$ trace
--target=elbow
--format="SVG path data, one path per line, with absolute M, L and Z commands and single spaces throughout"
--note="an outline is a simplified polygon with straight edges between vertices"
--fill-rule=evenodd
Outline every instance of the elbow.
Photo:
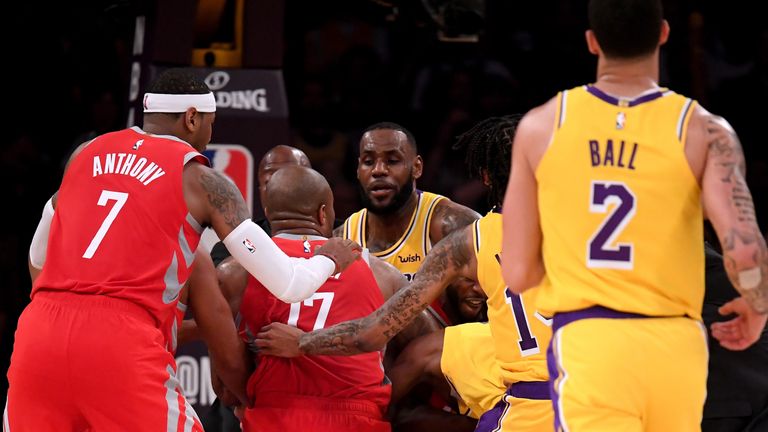
M 525 266 L 517 264 L 507 265 L 505 270 L 503 273 L 504 280 L 508 288 L 512 293 L 519 294 L 538 285 L 544 276 L 543 268 L 539 266 Z

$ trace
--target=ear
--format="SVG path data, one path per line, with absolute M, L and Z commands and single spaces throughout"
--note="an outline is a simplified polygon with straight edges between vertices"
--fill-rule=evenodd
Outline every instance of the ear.
M 666 43 L 668 39 L 670 31 L 670 27 L 668 21 L 664 19 L 662 22 L 661 30 L 659 40 L 659 45 L 662 45 Z
M 189 107 L 185 112 L 183 116 L 184 120 L 184 124 L 185 128 L 192 132 L 194 132 L 200 125 L 201 119 L 195 107 Z
M 269 220 L 269 211 L 268 207 L 265 206 L 263 209 L 265 216 L 266 219 Z
M 488 187 L 492 186 L 491 185 L 490 178 L 488 171 L 484 169 L 482 169 L 481 172 L 482 180 L 484 185 Z
M 589 52 L 594 55 L 601 55 L 601 50 L 597 39 L 592 30 L 586 30 L 585 35 L 586 40 Z
M 423 172 L 423 160 L 420 155 L 417 155 L 414 160 L 412 174 L 413 172 L 413 178 L 416 179 L 420 178 Z
M 319 208 L 318 209 L 317 216 L 317 220 L 320 226 L 324 226 L 327 220 L 326 209 L 327 208 L 325 204 L 321 204 Z

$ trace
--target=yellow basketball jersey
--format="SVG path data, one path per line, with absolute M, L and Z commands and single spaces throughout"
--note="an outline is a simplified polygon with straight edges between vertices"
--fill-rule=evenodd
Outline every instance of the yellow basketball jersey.
M 518 295 L 511 292 L 504 283 L 501 272 L 500 259 L 502 236 L 502 215 L 493 211 L 473 223 L 473 236 L 477 261 L 477 271 L 478 281 L 487 296 L 488 314 L 489 323 L 495 346 L 496 357 L 501 367 L 504 380 L 507 385 L 520 381 L 546 381 L 548 377 L 546 362 L 546 350 L 552 335 L 550 321 L 536 311 L 537 296 L 541 295 L 541 288 L 535 288 Z
M 385 250 L 371 253 L 375 256 L 393 265 L 410 280 L 420 267 L 426 255 L 432 246 L 429 234 L 432 213 L 437 203 L 442 200 L 443 196 L 419 190 L 417 205 L 407 228 L 399 240 Z M 367 248 L 367 210 L 363 209 L 351 215 L 345 222 L 343 229 L 343 237 L 359 243 L 363 248 Z
M 545 268 L 550 282 L 539 294 L 538 309 L 546 314 L 581 309 L 597 305 L 620 311 L 655 316 L 689 316 L 700 320 L 704 288 L 703 225 L 699 186 L 689 166 L 684 151 L 688 122 L 696 102 L 666 89 L 646 94 L 633 100 L 617 99 L 592 86 L 584 86 L 561 92 L 557 97 L 558 107 L 552 140 L 536 171 Z

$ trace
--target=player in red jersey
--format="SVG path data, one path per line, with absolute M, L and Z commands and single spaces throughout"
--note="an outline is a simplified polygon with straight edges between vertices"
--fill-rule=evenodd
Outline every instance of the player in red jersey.
M 243 425 L 245 431 L 277 431 L 294 430 L 347 432 L 368 431 L 389 431 L 391 426 L 383 419 L 392 392 L 381 366 L 381 353 L 375 352 L 351 357 L 309 356 L 288 359 L 255 355 L 256 369 L 248 381 L 248 395 L 254 402 L 253 407 L 245 410 Z M 407 284 L 406 278 L 390 264 L 366 254 L 368 260 L 355 263 L 329 280 L 310 299 L 289 305 L 281 302 L 268 293 L 260 283 L 250 276 L 246 282 L 237 266 L 225 261 L 219 267 L 220 280 L 227 297 L 237 299 L 234 303 L 241 315 L 241 332 L 249 341 L 261 327 L 272 322 L 286 323 L 306 331 L 332 325 L 353 317 L 362 317 L 376 309 L 399 288 Z M 313 248 L 324 243 L 331 234 L 334 217 L 332 192 L 326 180 L 316 172 L 306 167 L 290 166 L 277 171 L 267 185 L 267 214 L 276 244 L 289 255 L 298 257 L 309 256 Z M 303 184 L 301 190 L 292 187 L 296 184 Z
M 161 74 L 144 97 L 144 129 L 132 128 L 103 135 L 79 147 L 71 158 L 60 187 L 40 225 L 41 231 L 50 230 L 49 235 L 36 235 L 30 252 L 31 265 L 43 269 L 33 286 L 31 303 L 20 316 L 8 377 L 10 383 L 3 424 L 12 431 L 138 430 L 145 431 L 201 429 L 193 410 L 178 390 L 174 359 L 165 347 L 161 326 L 173 314 L 180 290 L 188 276 L 203 226 L 212 226 L 238 260 L 284 302 L 306 299 L 331 275 L 337 273 L 359 257 L 359 248 L 340 240 L 326 244 L 309 259 L 299 260 L 286 256 L 250 219 L 247 206 L 234 185 L 212 169 L 200 153 L 210 140 L 215 113 L 215 97 L 201 80 L 175 69 Z M 236 349 L 214 360 L 218 375 L 247 404 L 241 381 L 247 374 L 245 363 Z

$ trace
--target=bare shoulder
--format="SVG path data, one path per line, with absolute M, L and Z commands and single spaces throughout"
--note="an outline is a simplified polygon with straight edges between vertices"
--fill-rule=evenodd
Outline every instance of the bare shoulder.
M 686 153 L 689 158 L 699 162 L 702 167 L 706 163 L 710 163 L 719 158 L 734 159 L 741 169 L 743 174 L 745 167 L 741 143 L 734 129 L 726 119 L 709 111 L 697 104 L 689 122 L 686 140 Z
M 378 285 L 381 290 L 385 300 L 392 296 L 396 292 L 408 284 L 406 277 L 392 265 L 377 257 L 370 255 L 370 266 Z
M 534 171 L 551 141 L 553 132 L 555 128 L 557 108 L 557 97 L 554 97 L 543 104 L 532 109 L 523 116 L 516 130 L 513 143 L 513 147 L 518 154 L 522 153 Z
M 464 227 L 470 224 L 481 217 L 477 212 L 463 205 L 454 202 L 446 198 L 439 201 L 436 205 L 431 218 L 430 237 L 433 243 L 436 243 L 452 232 Z

